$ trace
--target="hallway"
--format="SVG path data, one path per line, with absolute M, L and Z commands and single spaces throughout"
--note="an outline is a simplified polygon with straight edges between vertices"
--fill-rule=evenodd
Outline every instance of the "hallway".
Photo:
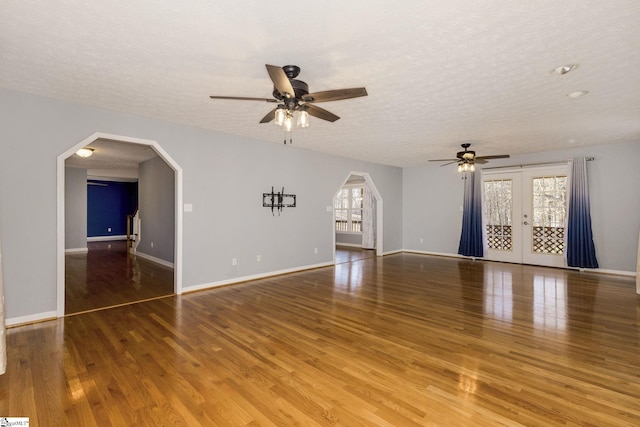
M 65 275 L 66 279 L 65 294 L 65 314 L 72 314 L 152 299 L 174 294 L 174 270 L 126 252 L 126 241 L 105 241 L 103 242 L 88 242 L 88 253 L 74 253 L 65 255 Z

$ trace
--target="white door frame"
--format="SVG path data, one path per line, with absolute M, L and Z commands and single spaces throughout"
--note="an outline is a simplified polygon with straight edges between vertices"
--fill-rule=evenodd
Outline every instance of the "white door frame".
M 533 247 L 532 236 L 533 216 L 532 212 L 533 208 L 533 202 L 530 197 L 528 200 L 523 200 L 523 213 L 529 216 L 525 220 L 528 224 L 524 224 L 523 235 L 523 263 L 556 267 L 567 267 L 566 260 L 566 252 L 561 255 L 557 254 L 535 253 L 531 248 Z M 566 163 L 561 165 L 557 165 L 523 169 L 522 174 L 523 183 L 527 182 L 527 185 L 531 185 L 533 178 L 540 177 L 563 176 L 568 176 L 568 167 Z M 566 234 L 566 228 L 567 224 L 565 219 L 564 229 Z M 569 190 L 567 187 L 565 197 Z M 564 199 L 568 204 L 568 198 Z M 530 193 L 534 192 L 530 189 Z
M 175 245 L 174 252 L 174 293 L 178 295 L 182 294 L 182 271 L 183 203 L 183 178 L 182 169 L 161 146 L 158 142 L 139 138 L 101 133 L 97 132 L 77 143 L 57 157 L 57 307 L 56 312 L 58 317 L 63 317 L 65 313 L 65 193 L 65 160 L 72 155 L 79 149 L 92 143 L 99 139 L 106 139 L 121 142 L 150 146 L 174 171 L 175 193 L 175 217 L 174 234 Z
M 342 188 L 344 187 L 351 176 L 359 176 L 363 178 L 374 196 L 376 203 L 376 256 L 383 256 L 384 253 L 383 248 L 383 201 L 381 195 L 372 179 L 368 173 L 353 171 L 351 171 L 346 177 L 333 195 L 331 208 L 333 217 L 332 224 L 333 248 L 333 259 L 335 264 L 336 233 L 335 220 L 335 211 L 333 207 L 335 204 L 335 199 Z
M 531 253 L 531 227 L 532 223 L 531 200 L 525 200 L 526 196 L 531 196 L 531 190 L 524 191 L 524 186 L 530 186 L 532 178 L 538 176 L 565 175 L 569 172 L 566 164 L 555 164 L 545 166 L 510 168 L 500 168 L 482 171 L 482 199 L 484 204 L 484 180 L 507 178 L 513 180 L 512 198 L 513 206 L 512 231 L 512 243 L 513 253 L 501 253 L 501 251 L 487 249 L 485 236 L 485 257 L 490 260 L 539 265 L 554 267 L 566 267 L 566 255 L 535 254 Z M 486 235 L 486 221 L 483 208 L 483 235 Z

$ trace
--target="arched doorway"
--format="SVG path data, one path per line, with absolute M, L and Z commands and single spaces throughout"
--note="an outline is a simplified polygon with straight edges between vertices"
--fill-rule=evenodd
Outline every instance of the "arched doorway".
M 369 190 L 369 194 L 373 197 L 373 220 L 375 225 L 373 229 L 375 245 L 375 252 L 376 256 L 383 256 L 383 200 L 375 184 L 368 173 L 351 171 L 343 181 L 341 185 L 334 194 L 333 199 L 334 204 L 332 230 L 333 237 L 334 263 L 336 262 L 336 247 L 338 242 L 336 238 L 337 230 L 336 226 L 338 221 L 336 210 L 336 199 L 340 194 L 342 189 L 349 186 L 349 183 L 354 184 L 361 185 Z
M 175 294 L 182 294 L 182 208 L 183 193 L 182 182 L 182 169 L 156 141 L 124 136 L 99 133 L 94 134 L 76 144 L 58 156 L 57 161 L 57 278 L 57 317 L 65 316 L 65 232 L 65 161 L 79 149 L 87 146 L 98 140 L 104 140 L 150 147 L 173 171 L 174 189 L 174 240 L 173 290 Z

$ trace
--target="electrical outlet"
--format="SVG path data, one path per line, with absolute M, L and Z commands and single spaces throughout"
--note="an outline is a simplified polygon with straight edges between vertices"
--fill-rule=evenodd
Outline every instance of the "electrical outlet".
M 257 262 L 261 262 L 261 255 L 257 255 Z
M 422 238 L 420 238 L 420 242 L 421 244 L 424 243 L 424 239 Z
M 237 265 L 237 258 L 232 258 L 232 265 L 235 266 Z
M 110 228 L 109 226 L 107 229 L 108 232 L 111 232 L 112 230 L 111 226 Z
M 150 242 L 150 247 L 153 248 L 154 246 L 154 242 Z
M 314 248 L 314 254 L 318 254 L 318 248 Z

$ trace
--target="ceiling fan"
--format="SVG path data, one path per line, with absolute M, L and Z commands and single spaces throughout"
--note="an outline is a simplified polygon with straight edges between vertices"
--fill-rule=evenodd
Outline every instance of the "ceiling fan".
M 464 143 L 460 146 L 465 150 L 456 153 L 456 159 L 440 159 L 428 160 L 435 162 L 447 162 L 440 166 L 445 166 L 454 163 L 458 163 L 458 172 L 471 172 L 475 171 L 475 163 L 481 164 L 485 164 L 491 159 L 509 158 L 509 155 L 476 156 L 476 152 L 468 149 L 471 144 L 469 143 Z
M 238 100 L 261 101 L 279 104 L 261 119 L 259 123 L 267 123 L 275 120 L 276 124 L 282 126 L 286 132 L 290 132 L 296 119 L 298 127 L 307 127 L 309 123 L 309 115 L 331 122 L 336 122 L 340 117 L 313 104 L 317 103 L 340 100 L 364 96 L 368 96 L 365 87 L 332 90 L 310 93 L 307 83 L 296 79 L 301 69 L 293 64 L 282 67 L 266 64 L 267 71 L 274 85 L 273 98 L 240 97 L 211 95 L 210 99 L 223 99 Z

